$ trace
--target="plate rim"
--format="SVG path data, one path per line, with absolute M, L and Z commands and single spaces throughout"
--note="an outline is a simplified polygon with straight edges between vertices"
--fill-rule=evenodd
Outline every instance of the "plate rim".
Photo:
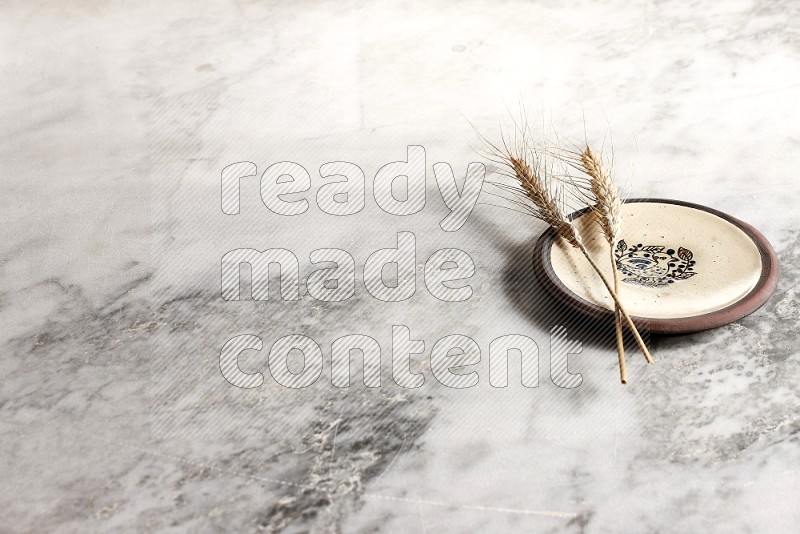
M 625 203 L 654 203 L 678 205 L 707 212 L 729 222 L 744 232 L 754 243 L 760 252 L 762 264 L 761 274 L 755 286 L 748 294 L 725 308 L 704 314 L 685 317 L 665 319 L 631 316 L 635 323 L 645 328 L 652 334 L 686 334 L 716 328 L 740 319 L 754 312 L 764 304 L 774 292 L 777 285 L 780 269 L 776 253 L 764 235 L 751 225 L 719 210 L 698 204 L 681 200 L 644 197 L 627 199 Z M 613 312 L 588 301 L 579 296 L 566 287 L 555 273 L 550 260 L 550 252 L 555 239 L 555 230 L 550 226 L 539 237 L 534 247 L 533 256 L 533 273 L 549 293 L 568 306 L 594 319 L 609 319 Z M 570 214 L 568 218 L 573 219 L 587 212 L 588 207 Z

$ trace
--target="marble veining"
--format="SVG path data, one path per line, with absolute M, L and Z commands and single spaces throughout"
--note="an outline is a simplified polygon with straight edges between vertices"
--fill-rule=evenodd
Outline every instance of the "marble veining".
M 4 198 L 0 236 L 0 520 L 6 532 L 798 532 L 800 418 L 797 286 L 800 280 L 797 162 L 800 76 L 800 4 L 784 1 L 632 3 L 608 2 L 403 3 L 155 2 L 51 2 L 2 6 L 0 197 Z M 448 212 L 433 177 L 432 164 L 447 161 L 461 178 L 470 162 L 481 160 L 473 127 L 490 137 L 522 99 L 534 125 L 551 123 L 568 138 L 613 142 L 616 168 L 635 197 L 677 198 L 723 210 L 760 228 L 777 250 L 783 270 L 776 294 L 763 308 L 734 324 L 690 336 L 650 338 L 655 365 L 646 366 L 630 343 L 628 386 L 619 385 L 611 333 L 563 312 L 531 278 L 531 253 L 542 224 L 494 206 L 485 194 L 461 230 L 447 233 L 438 225 Z M 220 375 L 219 352 L 226 340 L 244 332 L 261 337 L 267 349 L 280 335 L 305 334 L 321 345 L 324 367 L 319 381 L 301 391 L 281 387 L 268 375 L 267 351 L 242 353 L 240 367 L 266 374 L 263 387 L 236 389 Z M 236 247 L 289 248 L 300 260 L 300 300 L 225 302 L 220 296 L 220 257 Z M 260 174 L 275 161 L 294 161 L 310 171 L 309 212 L 288 218 L 269 212 L 259 198 L 258 180 L 241 180 L 241 214 L 229 217 L 220 211 L 220 173 L 226 164 L 253 161 Z M 426 206 L 411 217 L 390 216 L 376 205 L 370 182 L 382 165 L 405 158 L 409 144 L 426 149 Z M 416 293 L 407 301 L 389 304 L 372 297 L 363 286 L 363 267 L 371 252 L 394 245 L 401 230 L 416 234 Z M 322 163 L 355 162 L 367 178 L 366 204 L 358 214 L 338 218 L 322 212 L 315 202 Z M 320 302 L 307 295 L 311 251 L 322 248 L 346 249 L 356 261 L 356 294 L 346 302 Z M 453 334 L 467 335 L 480 347 L 479 385 L 458 391 L 437 383 L 427 358 L 437 340 Z M 512 359 L 507 388 L 490 386 L 488 354 L 491 341 L 506 334 L 526 334 L 540 346 L 539 388 L 524 388 Z M 470 299 L 442 303 L 425 288 L 424 261 L 445 246 L 460 248 L 476 263 Z M 331 384 L 331 343 L 348 334 L 370 335 L 382 347 L 381 387 L 365 387 L 356 357 L 351 388 Z M 557 388 L 549 379 L 549 331 L 561 324 L 584 348 L 569 364 L 584 380 L 576 389 Z M 392 325 L 405 325 L 426 350 L 410 364 L 426 381 L 414 390 L 393 383 Z

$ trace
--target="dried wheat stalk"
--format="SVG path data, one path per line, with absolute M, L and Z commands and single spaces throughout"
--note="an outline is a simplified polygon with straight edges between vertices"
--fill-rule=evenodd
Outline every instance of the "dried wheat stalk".
M 553 151 L 546 148 L 540 152 L 529 145 L 526 138 L 526 129 L 521 129 L 521 139 L 514 150 L 510 149 L 503 136 L 502 149 L 481 137 L 488 149 L 489 158 L 511 170 L 508 174 L 519 182 L 519 187 L 496 183 L 497 187 L 529 202 L 517 200 L 512 201 L 528 213 L 542 220 L 554 228 L 556 234 L 572 246 L 579 249 L 599 276 L 615 303 L 615 320 L 618 325 L 617 340 L 620 363 L 621 381 L 626 384 L 627 378 L 622 340 L 621 317 L 626 321 L 648 363 L 652 363 L 652 358 L 633 321 L 618 298 L 618 277 L 614 263 L 615 284 L 614 289 L 587 250 L 575 226 L 565 214 L 563 180 L 552 180 L 553 174 L 546 162 L 544 155 Z M 615 242 L 619 228 L 620 208 L 621 202 L 609 174 L 587 146 L 577 161 L 571 161 L 569 156 L 561 157 L 563 161 L 580 166 L 591 177 L 590 171 L 597 176 L 588 186 L 596 201 L 591 204 L 600 216 L 600 224 L 605 237 Z M 581 191 L 582 185 L 574 181 L 575 188 Z M 613 244 L 611 250 L 613 260 Z
M 587 144 L 581 155 L 581 162 L 584 170 L 591 179 L 591 190 L 595 198 L 593 208 L 596 212 L 597 219 L 603 234 L 609 246 L 611 266 L 614 278 L 614 291 L 619 293 L 619 278 L 614 249 L 621 226 L 621 200 L 614 182 L 600 159 L 595 156 L 590 147 Z M 624 342 L 622 332 L 622 320 L 618 305 L 615 309 L 615 326 L 620 372 L 620 379 L 623 384 L 627 382 L 627 373 L 625 359 Z M 644 357 L 650 356 L 646 352 Z
M 609 245 L 609 257 L 614 277 L 614 291 L 619 293 L 619 278 L 614 251 L 621 225 L 621 212 L 622 200 L 610 171 L 587 143 L 581 151 L 563 151 L 556 153 L 556 156 L 587 175 L 588 179 L 584 187 L 578 188 L 577 192 L 589 206 L 603 236 Z M 615 306 L 615 319 L 616 339 L 618 352 L 621 383 L 627 383 L 627 376 L 622 329 L 622 319 L 618 306 Z M 647 352 L 643 352 L 648 363 L 652 363 L 650 356 Z

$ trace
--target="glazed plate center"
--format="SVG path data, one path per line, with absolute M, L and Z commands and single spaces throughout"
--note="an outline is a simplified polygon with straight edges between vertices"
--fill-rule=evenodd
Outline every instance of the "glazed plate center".
M 620 294 L 629 313 L 638 317 L 665 319 L 692 317 L 721 310 L 735 303 L 751 292 L 758 283 L 762 270 L 761 254 L 755 242 L 737 226 L 711 213 L 690 207 L 666 203 L 637 202 L 624 204 L 622 212 L 622 229 L 613 249 L 613 258 L 620 280 Z M 589 302 L 609 309 L 613 309 L 613 302 L 596 274 L 581 253 L 558 239 L 551 248 L 551 262 L 555 274 L 567 288 L 577 296 Z M 585 214 L 574 221 L 583 231 L 584 239 L 591 254 L 608 278 L 612 280 L 612 251 L 594 224 L 591 215 Z

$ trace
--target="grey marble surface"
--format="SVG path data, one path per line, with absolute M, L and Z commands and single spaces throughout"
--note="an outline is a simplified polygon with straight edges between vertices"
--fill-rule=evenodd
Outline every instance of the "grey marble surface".
M 798 149 L 800 145 L 800 8 L 796 2 L 553 2 L 385 3 L 123 2 L 87 2 L 2 5 L 0 183 L 3 210 L 0 228 L 0 530 L 7 532 L 797 532 L 800 527 L 800 453 L 798 316 Z M 543 225 L 514 213 L 479 204 L 461 230 L 445 234 L 438 223 L 447 214 L 430 166 L 447 161 L 459 177 L 477 157 L 472 126 L 490 135 L 522 98 L 536 120 L 552 121 L 564 134 L 601 140 L 611 130 L 617 164 L 631 176 L 631 195 L 679 198 L 712 206 L 752 223 L 772 241 L 783 265 L 778 290 L 765 307 L 734 324 L 696 335 L 650 339 L 656 365 L 646 367 L 631 347 L 630 385 L 619 385 L 611 336 L 572 325 L 531 280 L 530 250 Z M 417 236 L 417 293 L 407 301 L 389 304 L 373 298 L 359 281 L 353 299 L 338 303 L 318 302 L 301 290 L 300 301 L 226 302 L 220 298 L 220 257 L 233 248 L 288 248 L 300 259 L 301 281 L 312 271 L 308 253 L 321 247 L 342 248 L 354 256 L 358 277 L 370 252 L 393 245 L 400 230 Z M 299 332 L 320 343 L 326 362 L 320 381 L 302 391 L 279 387 L 266 370 L 265 351 L 241 356 L 241 367 L 267 377 L 261 388 L 236 389 L 222 378 L 218 356 L 225 341 L 243 332 L 259 336 L 267 349 L 278 337 Z M 488 384 L 488 345 L 497 336 L 527 334 L 547 353 L 550 326 L 565 322 L 584 347 L 569 363 L 584 379 L 575 390 L 555 387 L 542 357 L 539 388 L 523 388 L 513 371 L 507 389 Z M 418 389 L 400 388 L 390 378 L 391 325 L 406 325 L 429 353 L 437 339 L 459 332 L 476 340 L 482 352 L 478 386 L 458 391 L 434 380 L 425 356 L 414 359 L 426 382 Z M 220 171 L 231 162 L 253 161 L 261 174 L 272 162 L 298 162 L 311 172 L 310 209 L 297 217 L 275 216 L 259 200 L 258 180 L 243 180 L 239 216 L 220 213 Z M 408 144 L 426 147 L 427 205 L 412 217 L 382 213 L 371 194 L 371 180 L 382 165 L 405 158 Z M 384 351 L 381 388 L 331 385 L 329 359 L 332 340 L 352 332 L 375 337 Z M 357 163 L 368 178 L 364 211 L 344 218 L 324 214 L 314 201 L 321 163 L 340 160 Z M 424 288 L 422 261 L 442 247 L 459 247 L 474 259 L 473 297 L 462 303 L 439 302 Z

